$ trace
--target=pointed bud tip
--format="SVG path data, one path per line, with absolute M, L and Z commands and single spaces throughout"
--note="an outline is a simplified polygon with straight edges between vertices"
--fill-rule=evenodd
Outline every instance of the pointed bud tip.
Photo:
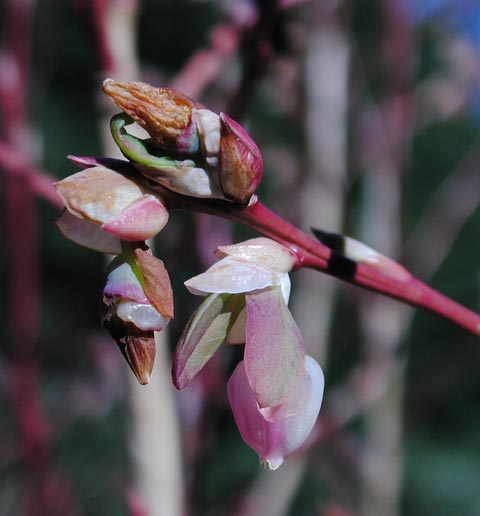
M 138 337 L 130 335 L 115 339 L 123 356 L 137 379 L 141 385 L 145 385 L 149 383 L 154 364 L 156 351 L 155 345 L 155 341 L 153 332 L 144 332 L 143 336 Z
M 270 471 L 274 471 L 278 469 L 283 463 L 285 458 L 280 455 L 277 456 L 274 456 L 263 459 L 261 459 L 261 465 L 265 468 L 269 467 L 268 468 Z
M 137 379 L 141 385 L 146 385 L 149 383 L 150 379 L 150 374 L 146 372 L 141 376 L 140 376 L 136 374 Z

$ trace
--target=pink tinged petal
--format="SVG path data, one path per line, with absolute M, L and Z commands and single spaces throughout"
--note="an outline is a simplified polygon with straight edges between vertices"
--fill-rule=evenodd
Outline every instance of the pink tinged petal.
M 119 173 L 104 167 L 97 166 L 83 170 L 54 184 L 58 193 L 64 202 L 66 207 L 72 214 L 98 224 L 106 223 L 118 215 L 128 206 L 143 195 L 142 189 L 133 181 Z
M 300 377 L 295 386 L 293 391 L 282 404 L 272 407 L 258 408 L 265 420 L 272 422 L 279 421 L 296 414 L 303 410 L 304 407 L 310 396 L 312 379 L 307 375 L 304 372 Z M 307 360 L 308 356 L 304 358 Z
M 178 343 L 174 357 L 172 372 L 173 382 L 177 389 L 183 389 L 195 375 L 199 372 L 225 339 L 230 321 L 231 313 L 224 311 L 230 296 L 214 294 L 207 297 L 194 313 L 186 326 Z
M 65 209 L 55 223 L 57 227 L 64 237 L 78 244 L 93 250 L 109 254 L 121 254 L 121 244 L 119 239 L 110 234 L 103 231 L 97 226 L 91 223 L 76 217 Z
M 142 286 L 129 264 L 125 262 L 113 269 L 108 275 L 106 283 L 103 292 L 104 296 L 108 298 L 125 298 L 144 304 L 150 304 L 145 294 Z
M 309 435 L 315 423 L 322 403 L 324 387 L 324 380 L 323 373 L 320 367 L 312 358 L 307 356 L 305 360 L 305 370 L 299 384 L 285 402 L 292 410 L 298 400 L 299 408 L 293 414 L 275 422 L 270 422 L 265 419 L 259 409 L 253 392 L 249 384 L 244 361 L 238 364 L 227 385 L 228 396 L 236 424 L 244 441 L 257 452 L 262 463 L 267 465 L 271 470 L 275 470 L 283 463 L 284 457 L 298 449 Z
M 245 262 L 232 257 L 226 257 L 215 264 L 205 272 L 192 278 L 185 282 L 185 285 L 191 293 L 198 295 L 205 295 L 209 293 L 242 293 L 265 288 L 274 285 L 278 285 L 281 280 L 281 274 L 276 273 L 250 262 Z
M 275 272 L 288 272 L 293 268 L 296 263 L 295 253 L 286 247 L 268 238 L 261 237 L 259 238 L 251 239 L 238 244 L 223 246 L 219 246 L 215 254 L 219 257 L 230 256 L 246 261 L 255 263 Z
M 151 304 L 143 304 L 127 300 L 123 300 L 118 303 L 116 310 L 117 316 L 123 321 L 132 323 L 141 330 L 146 331 L 162 331 L 171 319 L 162 316 Z
M 137 199 L 124 209 L 121 213 L 102 225 L 102 229 L 123 240 L 130 241 L 143 241 L 151 238 L 161 231 L 166 224 L 169 216 L 168 212 L 161 202 L 155 196 L 146 194 Z
M 283 403 L 293 390 L 304 369 L 305 356 L 303 339 L 299 329 L 285 303 L 279 287 L 246 295 L 247 320 L 246 325 L 245 366 L 247 376 L 251 387 L 260 408 L 275 407 Z

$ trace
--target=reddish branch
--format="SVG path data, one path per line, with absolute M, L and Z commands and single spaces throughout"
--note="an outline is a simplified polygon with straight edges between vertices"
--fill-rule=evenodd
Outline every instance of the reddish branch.
M 37 196 L 45 200 L 55 207 L 63 208 L 63 204 L 56 191 L 53 185 L 55 179 L 51 176 L 31 166 L 23 154 L 5 143 L 0 141 L 0 167 L 6 174 L 14 176 L 19 176 L 23 178 L 24 185 L 29 189 Z
M 0 77 L 0 114 L 2 119 L 1 136 L 7 142 L 0 144 L 0 168 L 7 172 L 5 187 L 6 241 L 10 271 L 9 296 L 10 349 L 13 402 L 18 430 L 18 439 L 24 461 L 25 490 L 22 499 L 22 512 L 31 516 L 49 514 L 72 513 L 73 509 L 64 485 L 53 471 L 50 459 L 50 445 L 46 419 L 43 413 L 35 352 L 39 322 L 38 260 L 36 230 L 36 215 L 34 191 L 42 192 L 53 202 L 58 202 L 44 176 L 30 169 L 27 157 L 31 154 L 27 111 L 27 90 L 32 43 L 33 0 L 11 0 L 5 4 L 5 16 L 3 50 L 6 71 Z
M 412 276 L 388 274 L 366 263 L 353 263 L 355 267 L 346 271 L 343 265 L 351 266 L 348 260 L 287 222 L 264 206 L 254 197 L 252 202 L 245 208 L 226 201 L 188 197 L 171 191 L 140 176 L 134 167 L 127 161 L 105 158 L 80 157 L 70 156 L 71 161 L 82 167 L 102 165 L 147 182 L 149 187 L 161 194 L 169 210 L 185 210 L 210 214 L 243 224 L 289 247 L 297 255 L 297 268 L 308 267 L 334 276 L 357 286 L 383 294 L 414 306 L 423 308 L 452 322 L 477 336 L 480 334 L 480 316 L 438 292 Z

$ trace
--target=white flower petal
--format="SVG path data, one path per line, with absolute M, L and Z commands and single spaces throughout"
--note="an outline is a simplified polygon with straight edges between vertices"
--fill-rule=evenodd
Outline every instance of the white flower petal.
M 283 274 L 273 272 L 252 262 L 247 262 L 231 257 L 226 257 L 215 264 L 205 272 L 190 279 L 185 282 L 186 287 L 194 294 L 199 295 L 205 295 L 209 293 L 229 293 L 233 294 L 253 291 L 263 289 L 270 286 L 281 284 Z
M 289 272 L 297 262 L 294 253 L 284 246 L 269 238 L 261 237 L 259 238 L 251 239 L 238 244 L 223 246 L 219 246 L 216 253 L 218 257 L 231 256 L 246 261 L 255 263 L 275 272 Z
M 142 286 L 129 264 L 125 262 L 114 268 L 108 275 L 106 283 L 103 292 L 104 296 L 111 298 L 126 298 L 141 303 L 149 303 Z
M 286 304 L 288 305 L 291 289 L 291 281 L 288 273 L 284 273 L 280 275 L 280 279 L 279 283 L 281 290 L 282 294 Z
M 121 301 L 117 306 L 117 316 L 124 321 L 133 323 L 138 328 L 145 331 L 162 331 L 171 319 L 162 316 L 151 304 L 142 304 L 132 301 Z

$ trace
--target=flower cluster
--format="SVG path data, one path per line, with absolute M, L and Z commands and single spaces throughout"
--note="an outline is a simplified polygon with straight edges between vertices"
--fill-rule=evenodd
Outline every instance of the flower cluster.
M 156 89 L 142 83 L 119 83 L 109 80 L 104 83 L 104 90 L 125 112 L 112 118 L 111 127 L 112 135 L 122 151 L 134 167 L 102 167 L 96 159 L 85 158 L 83 170 L 55 184 L 66 208 L 55 223 L 63 234 L 80 245 L 115 256 L 108 268 L 103 294 L 102 323 L 115 339 L 121 351 L 140 383 L 148 383 L 155 356 L 154 332 L 163 330 L 173 316 L 173 297 L 169 276 L 162 261 L 153 256 L 145 241 L 153 237 L 163 229 L 169 218 L 168 205 L 153 183 L 183 196 L 222 199 L 223 204 L 246 205 L 253 195 L 261 178 L 262 162 L 258 148 L 241 126 L 224 114 L 217 115 L 177 92 L 167 89 Z M 324 380 L 321 368 L 311 357 L 306 357 L 302 336 L 287 306 L 290 293 L 289 271 L 297 264 L 296 255 L 286 247 L 266 238 L 258 238 L 239 244 L 219 247 L 216 254 L 221 259 L 204 273 L 190 279 L 185 284 L 193 294 L 205 296 L 205 300 L 191 317 L 179 341 L 173 362 L 173 382 L 181 390 L 196 375 L 223 342 L 245 345 L 244 358 L 237 366 L 228 383 L 228 396 L 241 436 L 271 469 L 279 467 L 286 455 L 299 448 L 310 432 L 318 415 L 323 395 Z M 140 140 L 127 133 L 125 127 L 134 121 L 148 130 L 151 139 Z

